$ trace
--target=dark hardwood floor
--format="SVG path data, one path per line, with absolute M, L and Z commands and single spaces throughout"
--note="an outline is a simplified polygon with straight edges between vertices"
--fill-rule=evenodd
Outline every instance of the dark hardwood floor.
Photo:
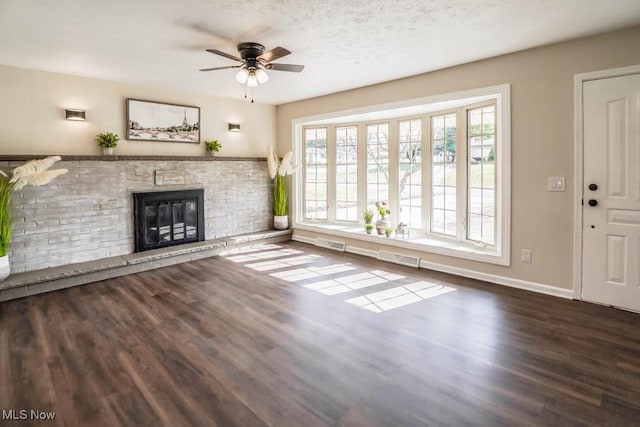
M 401 426 L 640 425 L 640 315 L 576 301 L 569 301 L 433 272 L 413 269 L 295 243 L 285 243 L 259 251 L 216 257 L 0 304 L 0 410 L 56 411 L 55 421 L 0 421 L 0 425 L 133 426 Z

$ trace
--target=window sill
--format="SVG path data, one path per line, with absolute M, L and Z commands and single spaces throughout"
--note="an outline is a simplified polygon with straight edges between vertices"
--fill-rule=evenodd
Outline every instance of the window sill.
M 293 228 L 303 230 L 369 242 L 377 244 L 414 250 L 448 256 L 481 262 L 505 266 L 510 266 L 508 257 L 500 253 L 493 248 L 485 248 L 472 244 L 438 238 L 413 230 L 404 239 L 400 236 L 396 236 L 395 231 L 389 239 L 384 235 L 378 235 L 374 229 L 373 234 L 367 234 L 362 224 L 348 225 L 332 223 L 304 222 L 295 224 Z

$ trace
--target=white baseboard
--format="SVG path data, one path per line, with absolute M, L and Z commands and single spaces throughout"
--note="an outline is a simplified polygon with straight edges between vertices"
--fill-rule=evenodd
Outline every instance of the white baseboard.
M 311 237 L 296 235 L 295 232 L 292 236 L 292 240 L 300 242 L 309 244 L 314 245 L 316 239 Z
M 480 272 L 421 260 L 420 264 L 420 268 L 428 269 L 460 276 L 484 281 L 496 284 L 535 292 L 567 299 L 574 299 L 574 293 L 572 289 L 565 289 L 543 284 Z M 351 253 L 377 258 L 378 251 L 361 248 L 347 244 L 345 251 Z M 315 241 L 315 238 L 297 235 L 293 233 L 292 240 L 313 245 Z
M 574 294 L 572 289 L 565 289 L 543 284 L 480 272 L 421 260 L 420 268 L 424 268 L 460 276 L 484 281 L 505 286 L 526 290 L 567 299 L 573 299 Z

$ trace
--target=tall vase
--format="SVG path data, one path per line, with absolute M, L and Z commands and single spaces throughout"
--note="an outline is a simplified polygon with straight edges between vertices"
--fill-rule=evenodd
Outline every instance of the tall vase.
M 9 257 L 10 256 L 7 255 L 0 257 L 0 282 L 4 280 L 10 275 L 10 270 Z
M 376 228 L 378 235 L 384 235 L 385 233 L 385 229 L 389 227 L 390 227 L 390 222 L 387 216 L 385 214 L 383 217 L 382 215 L 378 221 L 376 221 Z

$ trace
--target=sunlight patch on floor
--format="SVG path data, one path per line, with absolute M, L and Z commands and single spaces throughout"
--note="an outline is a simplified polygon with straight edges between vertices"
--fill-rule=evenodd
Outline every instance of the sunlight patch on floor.
M 311 283 L 303 286 L 306 288 L 317 291 L 326 295 L 335 295 L 384 283 L 404 278 L 404 276 L 385 272 L 380 270 L 375 271 L 360 273 L 342 277 Z
M 346 302 L 374 312 L 379 313 L 387 311 L 431 298 L 457 290 L 450 287 L 424 281 L 420 281 L 409 284 L 349 299 Z
M 260 244 L 262 245 L 249 246 L 234 248 L 223 251 L 219 254 L 222 256 L 225 256 L 237 254 L 246 254 L 254 252 L 264 251 L 277 249 L 281 249 L 282 247 L 281 245 L 273 244 Z
M 280 250 L 275 250 L 259 252 L 250 253 L 227 257 L 227 259 L 237 263 L 263 260 L 264 259 L 275 258 L 290 255 L 299 254 L 303 253 L 302 251 L 293 249 L 282 249 Z
M 321 267 L 310 267 L 290 270 L 272 273 L 269 275 L 289 282 L 295 282 L 311 278 L 326 276 L 337 273 L 353 270 L 356 268 L 348 264 L 336 264 L 338 265 L 333 265 Z
M 317 255 L 305 255 L 301 256 L 287 258 L 283 258 L 276 260 L 266 261 L 244 265 L 247 267 L 257 271 L 267 271 L 285 268 L 292 266 L 314 263 L 315 262 L 324 259 L 324 257 Z
M 287 248 L 274 244 L 263 245 L 241 248 L 228 252 L 225 258 L 237 263 L 248 263 L 244 265 L 256 271 L 264 272 L 275 278 L 288 282 L 308 281 L 301 286 L 327 296 L 353 292 L 370 292 L 370 287 L 381 285 L 393 286 L 399 283 L 391 283 L 408 277 L 382 270 L 363 271 L 349 263 L 333 264 L 320 266 L 306 265 L 321 261 L 326 261 L 326 257 L 315 254 L 308 254 L 300 250 Z M 450 287 L 426 281 L 417 281 L 412 283 L 396 286 L 392 288 L 343 300 L 348 303 L 375 313 L 380 313 L 439 296 L 457 290 Z M 346 275 L 336 277 L 339 273 L 352 272 Z

